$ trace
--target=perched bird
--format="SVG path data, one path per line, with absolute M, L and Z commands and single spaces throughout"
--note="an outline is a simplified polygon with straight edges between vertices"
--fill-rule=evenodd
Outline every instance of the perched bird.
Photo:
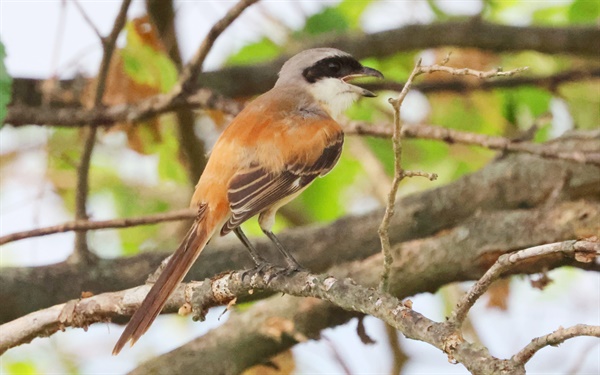
M 132 346 L 148 329 L 165 304 L 168 298 L 184 277 L 207 243 L 215 234 L 224 235 L 233 231 L 247 248 L 259 271 L 268 264 L 257 252 L 239 227 L 243 222 L 258 214 L 261 229 L 274 243 L 285 258 L 291 272 L 302 268 L 271 231 L 276 211 L 301 193 L 315 178 L 326 175 L 340 158 L 343 142 L 343 131 L 335 119 L 356 100 L 361 96 L 374 97 L 372 92 L 348 82 L 354 78 L 368 76 L 384 78 L 379 71 L 363 66 L 349 54 L 333 48 L 317 48 L 303 51 L 289 59 L 282 67 L 274 87 L 248 104 L 222 133 L 215 145 L 191 200 L 191 206 L 199 212 L 192 226 L 176 251 L 170 259 L 138 310 L 134 314 L 114 348 L 113 355 L 117 355 L 129 340 Z

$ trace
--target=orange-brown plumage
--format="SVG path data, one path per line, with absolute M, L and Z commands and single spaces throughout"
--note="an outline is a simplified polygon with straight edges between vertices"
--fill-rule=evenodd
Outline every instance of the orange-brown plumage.
M 343 142 L 343 130 L 331 116 L 348 104 L 348 97 L 356 99 L 359 95 L 370 96 L 374 94 L 343 81 L 349 75 L 361 75 L 382 76 L 379 72 L 362 66 L 349 55 L 335 49 L 314 49 L 298 54 L 285 64 L 275 87 L 252 102 L 237 116 L 221 135 L 215 145 L 191 200 L 191 206 L 198 210 L 198 216 L 190 230 L 167 264 L 140 307 L 134 314 L 112 352 L 117 355 L 127 342 L 135 343 L 147 330 L 212 236 L 217 233 L 224 235 L 233 229 L 247 247 L 256 263 L 263 262 L 240 230 L 239 224 L 259 213 L 259 223 L 266 235 L 273 240 L 288 262 L 295 270 L 299 266 L 270 230 L 277 209 L 302 192 L 316 177 L 323 176 L 331 170 L 339 158 Z M 335 62 L 339 58 L 345 70 L 331 70 L 331 61 Z M 318 80 L 321 75 L 331 80 L 329 86 Z

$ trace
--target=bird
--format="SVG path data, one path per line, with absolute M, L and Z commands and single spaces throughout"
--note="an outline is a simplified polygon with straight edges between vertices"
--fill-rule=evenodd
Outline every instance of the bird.
M 222 133 L 214 145 L 205 168 L 196 186 L 190 205 L 197 210 L 196 218 L 179 246 L 170 258 L 140 306 L 135 312 L 113 349 L 113 355 L 117 355 L 130 340 L 132 346 L 149 328 L 166 303 L 167 299 L 181 282 L 212 236 L 234 232 L 249 252 L 259 272 L 270 264 L 259 254 L 239 227 L 243 222 L 256 215 L 261 229 L 285 258 L 289 273 L 303 269 L 271 230 L 278 209 L 295 198 L 317 178 L 326 175 L 336 164 L 342 151 L 344 134 L 339 122 L 340 115 L 355 101 L 361 97 L 375 97 L 375 93 L 349 82 L 358 77 L 383 78 L 383 74 L 377 70 L 363 65 L 350 54 L 334 48 L 313 48 L 298 53 L 285 62 L 279 72 L 277 81 L 272 89 L 254 99 L 235 117 Z

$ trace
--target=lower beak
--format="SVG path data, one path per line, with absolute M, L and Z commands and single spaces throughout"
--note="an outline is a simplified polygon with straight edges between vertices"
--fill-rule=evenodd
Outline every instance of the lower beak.
M 375 69 L 367 67 L 363 67 L 360 72 L 343 77 L 342 80 L 347 83 L 352 80 L 356 78 L 367 77 L 375 77 L 381 79 L 385 78 L 382 73 Z M 359 86 L 351 85 L 352 87 L 356 89 L 357 93 L 363 96 L 368 97 L 376 97 L 376 94 Z

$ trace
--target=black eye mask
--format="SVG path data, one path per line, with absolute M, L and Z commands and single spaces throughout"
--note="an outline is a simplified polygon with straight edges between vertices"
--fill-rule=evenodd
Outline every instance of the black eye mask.
M 305 69 L 302 74 L 309 83 L 313 83 L 323 78 L 342 78 L 349 75 L 362 72 L 363 67 L 359 62 L 350 56 L 335 56 L 323 59 L 317 62 L 310 67 Z

